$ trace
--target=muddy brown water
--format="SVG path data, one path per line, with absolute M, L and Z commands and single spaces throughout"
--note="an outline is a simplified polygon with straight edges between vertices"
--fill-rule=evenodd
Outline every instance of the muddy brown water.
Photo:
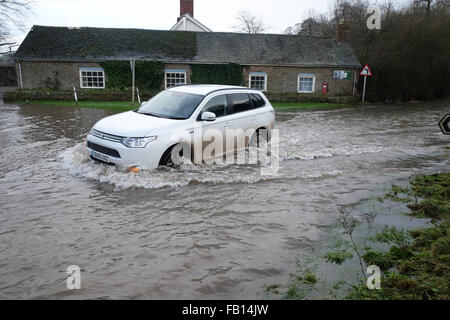
M 185 299 L 262 298 L 268 284 L 286 283 L 295 267 L 294 259 L 321 242 L 329 227 L 335 222 L 340 206 L 356 204 L 372 196 L 374 191 L 392 182 L 415 174 L 432 173 L 447 170 L 449 137 L 440 132 L 436 122 L 450 109 L 449 103 L 435 103 L 375 106 L 325 111 L 303 112 L 277 112 L 275 125 L 280 131 L 280 171 L 274 176 L 261 176 L 259 169 L 253 166 L 201 166 L 127 174 L 89 160 L 84 145 L 86 135 L 94 123 L 112 112 L 102 110 L 30 105 L 2 105 L 0 111 L 0 298 L 26 299 L 69 298 Z M 66 287 L 66 267 L 77 264 L 81 269 L 81 290 L 68 291 Z

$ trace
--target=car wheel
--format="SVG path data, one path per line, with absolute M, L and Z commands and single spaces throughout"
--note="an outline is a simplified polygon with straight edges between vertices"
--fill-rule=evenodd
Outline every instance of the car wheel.
M 257 129 L 250 139 L 249 142 L 248 146 L 251 147 L 255 147 L 259 148 L 261 143 L 262 142 L 267 143 L 268 137 L 268 136 L 267 132 L 265 128 L 260 128 L 258 129 Z
M 180 144 L 176 144 L 178 145 L 175 145 L 166 150 L 162 156 L 160 161 L 159 164 L 161 166 L 175 167 L 174 160 L 173 162 L 172 155 L 172 150 L 175 148 L 180 149 L 178 154 L 181 158 L 183 155 L 183 149 Z

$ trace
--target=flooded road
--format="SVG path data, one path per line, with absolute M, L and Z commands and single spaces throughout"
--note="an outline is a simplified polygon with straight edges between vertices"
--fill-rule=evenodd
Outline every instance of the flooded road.
M 268 284 L 288 282 L 289 275 L 295 268 L 294 259 L 319 243 L 338 215 L 340 205 L 353 205 L 373 196 L 374 191 L 413 174 L 433 173 L 449 169 L 449 160 L 444 147 L 450 144 L 449 138 L 440 132 L 437 123 L 450 108 L 447 103 L 422 103 L 400 106 L 377 106 L 313 112 L 278 112 L 276 126 L 280 131 L 280 170 L 276 176 L 261 176 L 259 168 L 247 166 L 204 166 L 126 174 L 111 167 L 90 162 L 84 146 L 86 135 L 94 123 L 111 112 L 102 110 L 24 105 L 0 105 L 0 298 L 75 299 L 110 298 L 187 299 L 262 298 Z M 68 291 L 66 287 L 66 267 L 77 264 L 81 269 L 81 290 Z

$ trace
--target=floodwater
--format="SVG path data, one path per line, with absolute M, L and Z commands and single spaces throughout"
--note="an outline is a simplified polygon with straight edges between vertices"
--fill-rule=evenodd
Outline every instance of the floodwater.
M 258 167 L 241 165 L 188 167 L 127 174 L 110 167 L 90 161 L 84 147 L 86 135 L 94 123 L 111 112 L 102 110 L 24 105 L 2 105 L 0 111 L 0 298 L 73 299 L 118 298 L 135 299 L 183 299 L 262 298 L 267 284 L 286 283 L 295 267 L 294 258 L 311 249 L 324 238 L 327 228 L 334 224 L 341 205 L 353 205 L 372 197 L 374 190 L 414 174 L 431 173 L 447 170 L 449 137 L 440 132 L 436 122 L 450 109 L 448 103 L 412 103 L 401 106 L 387 105 L 312 112 L 278 112 L 276 126 L 280 132 L 280 170 L 275 176 L 262 176 Z M 66 290 L 66 268 L 74 264 L 81 268 L 81 290 Z

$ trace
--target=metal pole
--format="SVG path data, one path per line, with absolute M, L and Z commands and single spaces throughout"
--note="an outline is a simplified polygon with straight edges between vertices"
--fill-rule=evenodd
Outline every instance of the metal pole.
M 362 102 L 366 101 L 365 100 L 365 96 L 366 84 L 366 80 L 367 76 L 364 76 L 363 92 L 362 97 Z
M 74 93 L 74 97 L 76 104 L 78 104 L 78 100 L 76 91 L 76 87 L 74 85 L 73 89 Z
M 131 59 L 132 76 L 132 102 L 133 106 L 135 102 L 135 70 L 135 60 L 133 59 Z
M 138 103 L 140 106 L 141 102 L 139 91 L 139 90 L 140 89 L 136 88 Z
M 20 85 L 20 89 L 23 90 L 23 81 L 22 74 L 21 65 L 19 60 L 17 60 L 18 64 L 19 74 Z

